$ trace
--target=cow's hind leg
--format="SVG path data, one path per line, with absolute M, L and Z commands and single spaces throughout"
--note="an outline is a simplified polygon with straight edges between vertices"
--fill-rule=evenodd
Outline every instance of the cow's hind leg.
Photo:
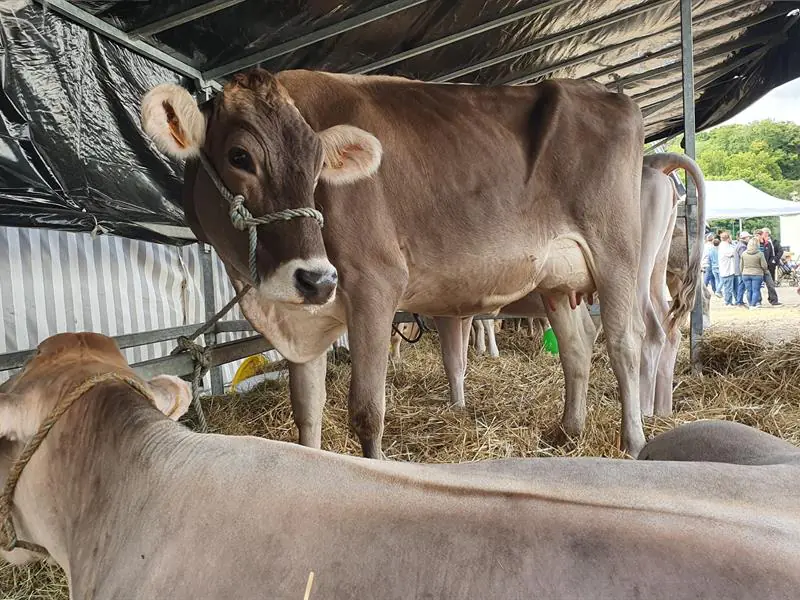
M 672 414 L 673 408 L 673 386 L 674 370 L 680 345 L 681 335 L 678 325 L 672 331 L 667 334 L 667 338 L 661 353 L 658 366 L 658 375 L 656 379 L 656 385 L 654 405 L 654 413 L 658 416 L 668 416 Z
M 565 401 L 561 427 L 565 434 L 571 437 L 577 437 L 582 433 L 585 423 L 587 411 L 587 396 L 595 329 L 587 310 L 582 305 L 572 310 L 566 296 L 555 296 L 556 310 L 546 309 L 548 318 L 559 343 L 559 358 L 563 368 L 565 384 Z
M 294 420 L 299 432 L 299 444 L 314 448 L 321 448 L 321 434 L 323 410 L 326 399 L 325 381 L 327 365 L 326 353 L 303 364 L 289 363 L 289 375 L 290 397 Z
M 472 325 L 475 343 L 475 351 L 478 356 L 482 356 L 486 352 L 485 335 L 485 330 L 483 322 L 480 320 L 473 320 Z
M 465 405 L 464 383 L 466 368 L 466 353 L 470 328 L 472 324 L 472 318 L 463 319 L 456 317 L 435 317 L 435 323 L 438 330 L 443 363 L 449 386 L 451 405 L 462 409 Z
M 488 320 L 484 323 L 484 327 L 487 335 L 488 345 L 488 352 L 490 357 L 495 358 L 499 357 L 499 351 L 496 342 L 494 320 Z
M 640 307 L 637 301 L 635 272 L 626 277 L 621 273 L 612 273 L 598 273 L 596 277 L 597 285 L 602 304 L 601 319 L 605 333 L 607 349 L 611 366 L 619 385 L 622 409 L 621 448 L 635 458 L 645 443 L 639 393 L 639 379 L 642 344 L 644 336 L 644 328 Z

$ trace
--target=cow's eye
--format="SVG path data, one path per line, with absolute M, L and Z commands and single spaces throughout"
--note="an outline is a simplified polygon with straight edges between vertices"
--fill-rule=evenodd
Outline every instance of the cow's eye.
M 232 147 L 228 154 L 228 158 L 231 165 L 235 168 L 243 170 L 252 173 L 256 172 L 253 161 L 249 153 L 245 150 L 239 147 Z

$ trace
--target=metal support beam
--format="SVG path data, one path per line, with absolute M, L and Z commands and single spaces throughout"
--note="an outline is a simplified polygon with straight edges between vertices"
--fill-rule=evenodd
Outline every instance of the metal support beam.
M 681 32 L 681 49 L 683 84 L 683 108 L 685 152 L 690 158 L 695 159 L 695 123 L 692 21 L 692 9 L 691 0 L 680 0 Z M 700 372 L 702 367 L 699 357 L 699 342 L 703 332 L 703 300 L 701 287 L 697 286 L 695 300 L 690 319 L 690 352 L 692 369 L 696 372 Z M 685 208 L 687 221 L 687 260 L 690 247 L 694 248 L 696 244 L 702 243 L 697 236 L 698 219 L 696 190 L 692 179 L 687 176 L 686 189 L 686 204 Z
M 204 297 L 205 317 L 207 322 L 215 315 L 217 311 L 215 303 L 215 289 L 211 248 L 208 244 L 200 243 L 200 255 L 202 270 Z M 220 395 L 224 392 L 224 388 L 221 369 L 217 367 L 210 368 L 211 386 L 212 395 Z M 204 335 L 204 342 L 206 347 L 212 347 L 216 345 L 217 341 L 217 337 L 216 333 L 213 329 Z
M 514 59 L 529 53 L 552 45 L 633 17 L 670 3 L 675 0 L 652 0 L 641 5 L 622 11 L 551 36 L 545 37 L 520 49 L 491 58 L 443 75 L 432 80 L 435 82 L 447 82 L 458 78 L 464 75 Z
M 276 46 L 259 51 L 209 70 L 203 73 L 204 78 L 211 79 L 223 77 L 284 55 L 332 37 L 336 36 L 427 2 L 429 0 L 395 0 L 395 1 L 353 17 L 344 20 Z
M 617 51 L 642 42 L 649 38 L 680 29 L 680 23 L 673 26 L 624 42 L 596 50 L 563 62 L 515 75 L 501 82 L 503 84 L 516 85 L 525 84 L 554 72 L 592 60 L 609 52 Z M 585 79 L 596 79 L 640 65 L 652 60 L 680 52 L 681 46 L 679 42 L 656 51 L 620 64 L 613 65 L 587 75 Z M 767 11 L 719 29 L 714 29 L 696 38 L 696 42 L 700 43 L 771 20 L 783 15 L 785 11 Z M 738 1 L 724 5 L 701 15 L 694 19 L 695 24 L 714 18 L 735 9 L 739 9 L 745 5 L 754 3 L 760 0 L 748 0 L 744 2 Z
M 547 0 L 539 4 L 513 13 L 438 39 L 422 45 L 367 64 L 349 71 L 350 74 L 365 74 L 405 60 L 469 38 L 535 15 L 572 1 L 573 0 Z
M 272 347 L 263 336 L 257 335 L 240 340 L 219 344 L 210 351 L 212 368 L 244 358 L 271 350 Z M 192 375 L 194 368 L 194 364 L 191 356 L 184 352 L 179 354 L 168 356 L 131 365 L 134 370 L 140 377 L 148 379 L 160 374 L 170 374 L 180 376 Z
M 34 0 L 46 10 L 50 10 L 73 22 L 121 45 L 177 73 L 196 81 L 199 87 L 212 87 L 218 90 L 222 89 L 221 85 L 214 81 L 206 81 L 200 71 L 141 40 L 132 37 L 66 0 Z
M 695 87 L 695 93 L 699 92 L 721 78 L 747 64 L 759 59 L 769 48 L 769 46 L 764 46 L 759 49 L 745 55 L 722 68 L 714 67 L 706 70 L 700 75 L 707 75 L 698 81 Z M 643 116 L 647 117 L 658 112 L 664 108 L 679 100 L 684 96 L 682 91 L 666 99 L 647 105 L 641 106 Z M 683 86 L 683 81 L 676 81 L 656 89 L 659 93 Z M 642 96 L 651 97 L 655 89 L 632 98 L 638 102 Z
M 764 44 L 769 42 L 773 36 L 759 36 L 761 37 L 744 40 L 736 40 L 710 49 L 694 56 L 694 63 L 700 63 L 710 59 L 718 58 L 750 47 Z M 676 62 L 654 69 L 637 73 L 627 76 L 608 84 L 609 88 L 621 85 L 624 87 L 630 84 L 649 79 L 661 75 L 681 70 L 683 66 L 681 60 Z
M 128 35 L 140 37 L 150 36 L 179 26 L 242 3 L 246 0 L 212 0 L 147 24 L 141 27 L 127 31 Z

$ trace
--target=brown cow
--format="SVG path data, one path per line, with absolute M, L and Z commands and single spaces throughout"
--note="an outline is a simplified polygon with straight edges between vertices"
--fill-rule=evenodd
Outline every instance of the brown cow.
M 386 344 L 395 310 L 455 317 L 495 311 L 537 289 L 569 305 L 566 298 L 597 291 L 603 299 L 603 321 L 611 364 L 619 383 L 623 415 L 621 446 L 635 456 L 645 442 L 639 405 L 638 376 L 644 326 L 636 295 L 641 240 L 639 196 L 643 142 L 642 115 L 635 102 L 592 81 L 552 80 L 529 86 L 485 86 L 434 84 L 387 76 L 353 76 L 307 71 L 285 71 L 275 75 L 256 69 L 233 77 L 221 93 L 200 109 L 185 90 L 173 85 L 157 86 L 143 98 L 143 127 L 160 148 L 173 156 L 207 158 L 201 168 L 195 160 L 186 167 L 184 209 L 195 236 L 215 246 L 236 288 L 257 284 L 240 302 L 247 319 L 290 361 L 291 395 L 301 442 L 318 446 L 324 392 L 325 350 L 347 329 L 353 366 L 348 411 L 365 456 L 379 458 L 385 406 Z M 293 218 L 261 227 L 252 253 L 244 229 L 258 222 L 245 218 L 242 205 L 261 219 Z M 319 231 L 317 208 L 324 214 L 325 226 Z M 229 218 L 224 199 L 229 201 L 236 227 Z
M 66 570 L 71 598 L 126 599 L 270 598 L 275 600 L 308 598 L 432 598 L 443 599 L 593 598 L 602 599 L 670 598 L 783 599 L 795 597 L 800 584 L 800 464 L 774 457 L 775 438 L 766 435 L 754 453 L 773 457 L 766 466 L 579 458 L 509 459 L 446 466 L 369 460 L 254 437 L 198 434 L 166 418 L 137 392 L 121 384 L 106 382 L 80 396 L 55 424 L 23 470 L 12 498 L 11 520 L 20 539 L 40 545 Z M 8 444 L 8 455 L 0 458 L 0 484 L 48 413 L 89 374 L 117 371 L 125 361 L 110 340 L 84 335 L 83 346 L 94 349 L 66 365 L 55 357 L 47 340 L 11 388 L 0 394 L 1 444 Z M 698 451 L 696 459 L 725 455 L 726 439 L 718 439 Z M 668 457 L 679 451 L 666 435 L 650 442 Z

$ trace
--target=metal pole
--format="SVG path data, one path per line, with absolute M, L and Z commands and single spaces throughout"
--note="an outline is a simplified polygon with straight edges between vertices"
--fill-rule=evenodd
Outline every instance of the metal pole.
M 692 7 L 691 0 L 680 0 L 681 29 L 681 51 L 683 83 L 684 142 L 686 155 L 693 159 L 695 158 L 695 122 L 693 56 L 692 23 Z M 702 366 L 699 359 L 699 341 L 703 333 L 703 316 L 702 289 L 698 286 L 695 297 L 695 301 L 690 320 L 690 338 L 691 360 L 692 369 L 696 372 L 700 372 Z M 693 248 L 700 243 L 696 235 L 698 225 L 697 196 L 695 187 L 691 177 L 686 177 L 686 208 L 688 248 Z
M 217 310 L 215 303 L 215 292 L 211 247 L 207 244 L 200 242 L 203 279 L 205 318 L 207 320 L 214 316 Z M 224 388 L 221 370 L 219 366 L 210 368 L 211 384 L 211 392 L 215 395 L 222 395 L 224 392 Z M 213 330 L 204 335 L 204 340 L 207 347 L 217 344 L 217 338 L 216 334 Z
M 55 12 L 65 18 L 72 21 L 149 59 L 180 74 L 200 82 L 202 88 L 206 85 L 218 90 L 223 88 L 218 82 L 204 80 L 200 71 L 141 40 L 130 36 L 124 32 L 89 13 L 66 0 L 36 0 L 42 7 Z
M 203 73 L 203 78 L 211 80 L 225 76 L 260 64 L 338 35 L 425 3 L 429 0 L 396 0 L 392 2 L 291 40 L 273 47 L 256 52 L 211 69 Z
M 212 0 L 180 12 L 128 31 L 128 35 L 142 37 L 155 35 L 156 34 L 199 19 L 222 10 L 235 6 L 246 0 Z

